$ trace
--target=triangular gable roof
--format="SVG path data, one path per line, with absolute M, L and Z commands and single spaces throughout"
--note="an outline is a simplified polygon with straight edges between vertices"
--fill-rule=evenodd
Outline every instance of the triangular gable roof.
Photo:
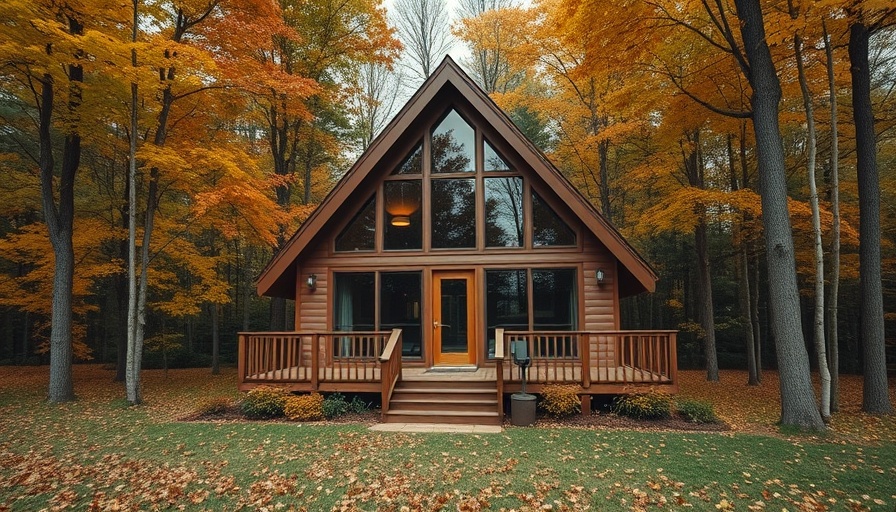
M 636 281 L 627 287 L 629 292 L 654 291 L 657 277 L 649 265 L 622 236 L 528 139 L 491 99 L 450 57 L 446 56 L 444 60 L 367 149 L 309 217 L 271 260 L 258 279 L 257 288 L 258 294 L 291 297 L 295 290 L 296 260 L 325 226 L 337 209 L 335 205 L 343 205 L 394 144 L 401 139 L 418 114 L 431 102 L 446 85 L 450 84 L 499 132 L 512 135 L 506 140 L 543 182 L 565 201 L 568 207 L 595 236 L 620 262 L 619 274 L 621 287 L 623 274 L 628 273 Z

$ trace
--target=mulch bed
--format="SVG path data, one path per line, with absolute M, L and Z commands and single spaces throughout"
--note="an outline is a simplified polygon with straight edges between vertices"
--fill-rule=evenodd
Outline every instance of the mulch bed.
M 609 413 L 598 413 L 588 416 L 578 414 L 558 419 L 545 416 L 539 416 L 536 423 L 537 427 L 552 428 L 613 429 L 624 430 L 708 432 L 722 432 L 730 430 L 730 426 L 723 422 L 709 424 L 703 423 L 693 423 L 677 417 L 658 420 L 636 420 Z M 223 410 L 210 414 L 195 413 L 182 417 L 179 421 L 192 422 L 246 422 L 250 421 L 242 414 L 238 405 L 233 405 Z M 329 420 L 310 422 L 317 425 L 346 424 L 372 425 L 380 422 L 380 414 L 378 410 L 372 410 L 365 413 L 351 413 Z M 263 421 L 272 422 L 293 423 L 284 418 Z M 504 427 L 512 427 L 508 417 L 504 423 Z

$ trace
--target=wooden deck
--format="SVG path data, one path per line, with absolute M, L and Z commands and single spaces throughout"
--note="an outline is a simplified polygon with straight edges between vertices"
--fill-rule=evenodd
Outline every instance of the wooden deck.
M 521 385 L 521 370 L 513 364 L 509 346 L 516 341 L 525 343 L 532 363 L 527 372 L 527 382 L 536 393 L 542 385 L 553 383 L 578 383 L 586 394 L 626 393 L 639 386 L 661 386 L 669 392 L 677 392 L 676 331 L 524 332 L 507 332 L 499 328 L 496 355 L 478 368 L 426 368 L 401 358 L 401 331 L 357 332 L 325 332 L 241 333 L 239 347 L 239 386 L 242 391 L 263 384 L 283 385 L 295 391 L 319 391 L 377 392 L 383 388 L 383 365 L 391 365 L 387 378 L 392 380 L 471 381 L 499 382 L 503 393 L 515 392 Z

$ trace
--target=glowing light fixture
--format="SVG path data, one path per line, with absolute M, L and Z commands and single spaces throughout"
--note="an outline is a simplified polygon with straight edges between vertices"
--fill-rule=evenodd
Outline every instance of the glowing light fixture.
M 406 215 L 396 215 L 392 217 L 391 224 L 396 227 L 406 227 L 410 225 L 410 217 Z

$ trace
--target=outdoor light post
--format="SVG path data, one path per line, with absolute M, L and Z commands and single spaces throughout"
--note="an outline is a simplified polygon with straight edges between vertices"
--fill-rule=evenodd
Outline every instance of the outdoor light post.
M 521 374 L 521 392 L 513 394 L 511 398 L 511 424 L 517 426 L 528 426 L 535 424 L 536 396 L 526 393 L 526 377 L 527 369 L 531 362 L 528 352 L 528 344 L 527 340 L 516 340 L 511 342 L 511 352 L 514 364 L 519 366 Z

